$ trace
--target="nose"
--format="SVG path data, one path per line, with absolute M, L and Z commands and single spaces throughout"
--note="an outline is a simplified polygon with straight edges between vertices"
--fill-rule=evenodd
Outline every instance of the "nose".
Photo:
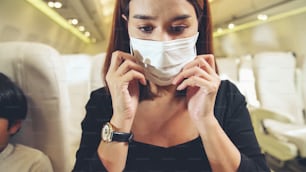
M 164 41 L 169 41 L 173 39 L 173 38 L 170 34 L 166 33 L 163 33 L 161 37 L 161 40 Z
M 160 41 L 169 41 L 174 39 L 174 37 L 172 35 L 165 31 L 161 31 L 157 34 L 156 35 L 155 40 Z

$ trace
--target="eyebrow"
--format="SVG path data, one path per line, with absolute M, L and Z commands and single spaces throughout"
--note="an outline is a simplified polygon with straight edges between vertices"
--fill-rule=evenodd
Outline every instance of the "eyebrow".
M 132 17 L 136 19 L 149 20 L 154 20 L 158 17 L 154 16 L 150 16 L 146 15 L 137 14 Z M 173 21 L 184 20 L 191 17 L 190 15 L 184 14 L 182 15 L 180 15 L 173 18 L 170 20 Z
M 182 15 L 180 15 L 173 18 L 172 18 L 171 22 L 172 21 L 184 20 L 191 17 L 190 15 L 184 14 Z
M 132 17 L 136 19 L 149 20 L 153 20 L 157 18 L 157 17 L 145 15 L 137 14 Z

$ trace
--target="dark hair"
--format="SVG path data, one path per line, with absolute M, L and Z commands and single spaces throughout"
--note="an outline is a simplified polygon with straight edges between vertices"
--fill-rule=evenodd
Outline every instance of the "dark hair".
M 117 0 L 115 6 L 113 17 L 112 29 L 108 47 L 106 54 L 106 58 L 103 69 L 103 75 L 105 81 L 106 74 L 110 66 L 112 53 L 117 50 L 126 52 L 130 52 L 130 41 L 128 33 L 126 21 L 122 17 L 122 15 L 129 16 L 129 4 L 131 0 Z M 198 26 L 199 35 L 198 40 L 196 44 L 197 54 L 213 54 L 212 31 L 212 27 L 210 11 L 208 0 L 187 0 L 194 7 L 196 14 L 198 18 L 199 25 Z M 141 85 L 140 90 L 140 96 L 143 97 L 142 93 L 148 93 L 149 88 Z M 217 67 L 216 68 L 216 72 L 218 72 Z M 143 96 L 146 97 L 148 96 Z
M 22 90 L 13 82 L 5 75 L 2 73 L 0 73 L 0 118 L 4 118 L 8 120 L 9 124 L 9 128 L 19 120 L 23 120 L 26 118 L 27 110 L 27 103 L 26 98 Z

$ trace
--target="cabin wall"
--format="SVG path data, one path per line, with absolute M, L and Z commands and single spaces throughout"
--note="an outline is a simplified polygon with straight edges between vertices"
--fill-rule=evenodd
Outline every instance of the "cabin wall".
M 215 52 L 216 56 L 221 57 L 235 57 L 247 54 L 253 54 L 264 51 L 291 51 L 295 52 L 297 56 L 301 58 L 305 58 L 306 54 L 306 23 L 305 21 L 306 17 L 306 13 L 301 14 L 274 21 L 269 23 L 265 23 L 252 28 L 232 33 L 218 37 L 214 38 L 214 42 Z
M 96 54 L 105 51 L 107 46 L 105 42 L 99 42 L 95 44 L 85 44 L 78 38 L 58 25 L 42 13 L 33 7 L 24 0 L 0 0 L 0 41 L 32 41 L 45 43 L 57 49 L 61 53 L 81 53 Z M 256 27 L 232 33 L 222 36 L 214 38 L 215 53 L 217 57 L 242 56 L 240 55 L 251 54 L 263 51 L 293 51 L 300 57 L 306 57 L 306 37 L 305 33 L 306 27 L 306 23 L 305 21 L 306 15 L 305 13 L 268 23 L 263 24 Z
M 93 44 L 85 44 L 77 37 L 54 22 L 48 17 L 32 6 L 24 0 L 0 0 L 0 42 L 9 41 L 32 41 L 44 43 L 49 45 L 55 48 L 61 53 L 65 54 L 76 53 L 83 53 L 96 54 L 101 52 L 105 50 L 105 46 L 103 46 L 103 43 Z

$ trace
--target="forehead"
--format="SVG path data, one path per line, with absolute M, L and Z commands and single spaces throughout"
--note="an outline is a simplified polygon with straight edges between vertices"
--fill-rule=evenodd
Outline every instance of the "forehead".
M 186 0 L 131 0 L 129 6 L 130 15 L 133 16 L 133 14 L 144 14 L 154 16 L 160 16 L 164 15 L 168 16 L 173 14 L 182 14 L 195 15 L 195 11 L 193 6 Z

